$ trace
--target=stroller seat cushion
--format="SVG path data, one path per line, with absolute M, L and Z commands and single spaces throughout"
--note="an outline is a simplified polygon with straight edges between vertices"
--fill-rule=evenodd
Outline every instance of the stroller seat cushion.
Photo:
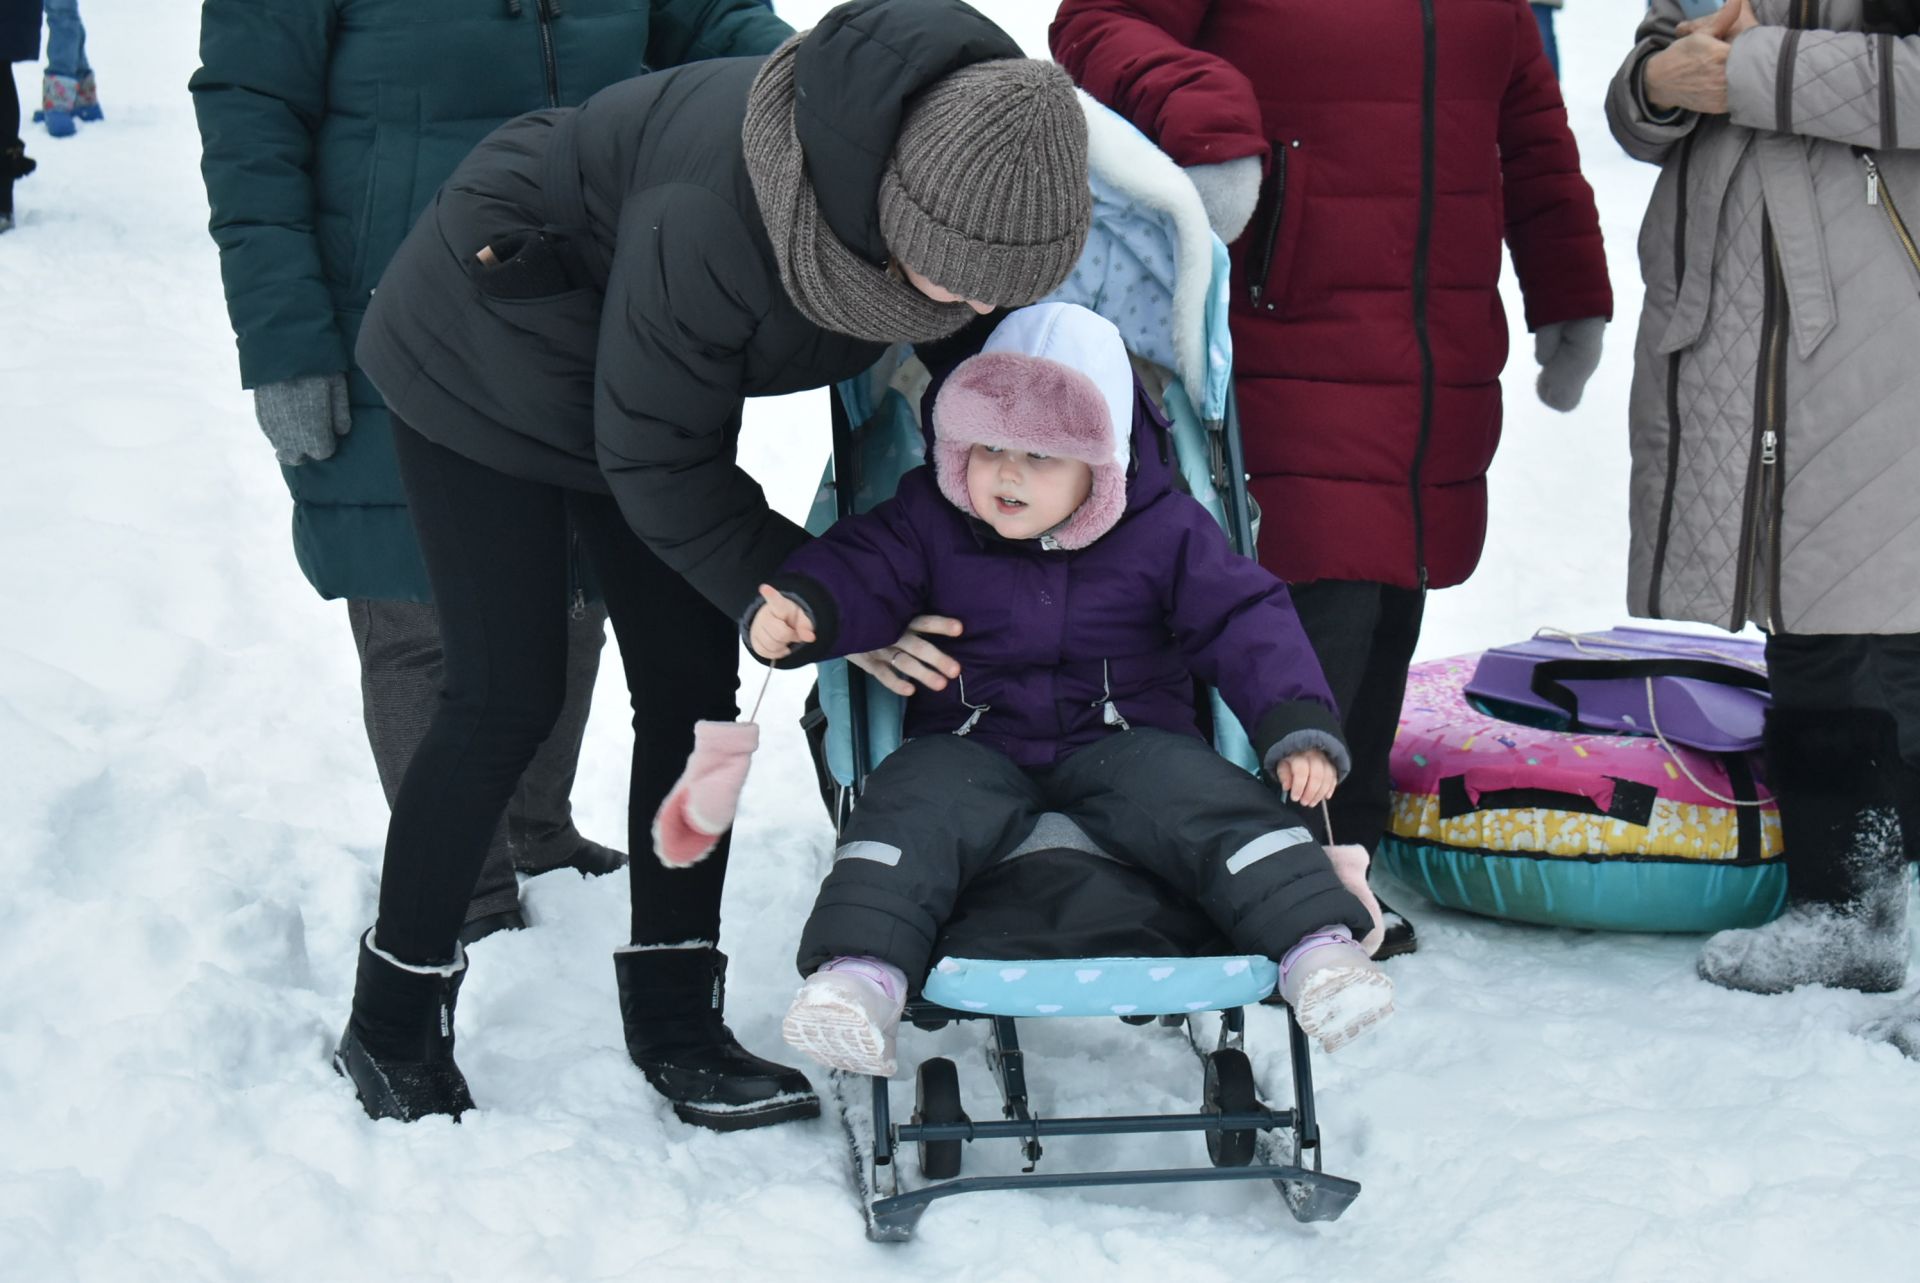
M 961 1012 L 1022 1017 L 1177 1015 L 1256 1004 L 1273 993 L 1279 973 L 1275 961 L 1260 956 L 1210 956 L 1206 957 L 1111 957 L 1043 960 L 989 960 L 947 956 L 934 965 L 922 994 L 927 1001 Z

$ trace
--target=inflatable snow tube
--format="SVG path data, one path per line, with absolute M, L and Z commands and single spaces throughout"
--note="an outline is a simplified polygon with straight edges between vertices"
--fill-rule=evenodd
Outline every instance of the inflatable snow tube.
M 1414 666 L 1390 763 L 1394 790 L 1389 829 L 1376 856 L 1378 865 L 1443 906 L 1497 918 L 1548 925 L 1638 932 L 1706 932 L 1765 923 L 1779 914 L 1786 892 L 1778 813 L 1771 803 L 1739 808 L 1722 800 L 1760 797 L 1746 756 L 1664 747 L 1656 738 L 1538 728 L 1494 716 L 1472 703 L 1465 690 L 1479 656 L 1465 656 Z

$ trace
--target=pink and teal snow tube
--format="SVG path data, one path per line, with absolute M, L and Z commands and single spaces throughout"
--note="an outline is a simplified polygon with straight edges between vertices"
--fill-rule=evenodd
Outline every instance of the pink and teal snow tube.
M 1768 922 L 1781 911 L 1786 890 L 1777 810 L 1769 803 L 1741 808 L 1726 801 L 1762 798 L 1747 754 L 1702 752 L 1647 736 L 1536 728 L 1482 711 L 1464 690 L 1480 657 L 1464 656 L 1414 666 L 1390 763 L 1394 790 L 1389 830 L 1376 857 L 1379 866 L 1444 906 L 1497 918 L 1556 926 L 1642 932 L 1707 932 Z

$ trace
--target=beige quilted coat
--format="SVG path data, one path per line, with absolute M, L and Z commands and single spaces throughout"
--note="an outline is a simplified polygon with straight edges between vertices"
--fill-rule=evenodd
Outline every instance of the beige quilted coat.
M 1669 42 L 1682 15 L 1677 0 L 1656 0 L 1611 88 L 1606 111 L 1625 150 L 1662 168 L 1638 243 L 1646 296 L 1636 342 L 1630 421 L 1632 461 L 1629 606 L 1635 615 L 1800 633 L 1920 633 L 1920 245 L 1920 38 L 1863 31 L 1863 0 L 1753 0 L 1761 26 L 1736 38 L 1728 63 L 1730 115 L 1655 122 L 1642 97 L 1641 64 Z

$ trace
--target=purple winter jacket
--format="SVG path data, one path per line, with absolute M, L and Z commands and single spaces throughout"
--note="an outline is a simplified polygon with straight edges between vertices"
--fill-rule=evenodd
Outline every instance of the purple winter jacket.
M 783 668 L 891 645 L 914 615 L 932 612 L 961 620 L 964 635 L 938 642 L 961 666 L 961 679 L 938 692 L 919 688 L 906 705 L 905 737 L 956 732 L 980 705 L 986 708 L 968 733 L 1025 767 L 1043 767 L 1122 728 L 1104 720 L 1109 698 L 1127 724 L 1198 736 L 1192 676 L 1216 686 L 1247 729 L 1261 761 L 1270 768 L 1290 753 L 1320 747 L 1344 778 L 1350 763 L 1331 693 L 1282 582 L 1252 560 L 1235 553 L 1216 521 L 1197 501 L 1173 488 L 1165 423 L 1136 392 L 1126 513 L 1110 531 L 1080 551 L 1047 550 L 1036 540 L 1008 541 L 943 498 L 929 466 L 907 472 L 892 499 L 838 523 L 790 557 L 770 583 L 812 613 L 817 640 L 778 662 Z

